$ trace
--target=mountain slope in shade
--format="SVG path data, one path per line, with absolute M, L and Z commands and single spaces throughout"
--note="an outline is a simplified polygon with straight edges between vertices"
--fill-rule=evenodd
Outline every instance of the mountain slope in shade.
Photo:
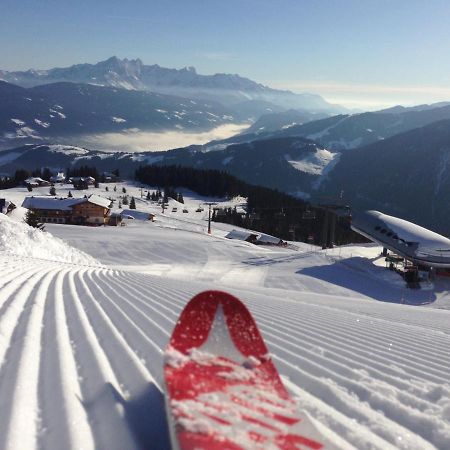
M 247 142 L 271 138 L 290 137 L 302 137 L 314 140 L 320 145 L 335 151 L 341 151 L 364 146 L 416 128 L 425 126 L 431 123 L 450 118 L 450 106 L 444 102 L 433 108 L 429 107 L 406 108 L 400 107 L 384 112 L 373 112 L 350 115 L 337 115 L 317 120 L 309 120 L 302 124 L 289 124 L 290 119 L 286 120 L 288 113 L 276 113 L 268 116 L 264 116 L 241 135 L 217 142 L 213 145 Z M 265 126 L 264 120 L 269 120 L 269 126 Z M 273 129 L 278 121 L 278 130 Z
M 261 101 L 276 105 L 284 109 L 293 108 L 301 108 L 309 110 L 334 112 L 343 110 L 343 108 L 328 103 L 321 96 L 310 94 L 295 94 L 289 91 L 276 90 L 235 74 L 199 75 L 193 67 L 187 67 L 179 70 L 166 68 L 156 65 L 146 65 L 139 59 L 131 60 L 113 57 L 95 64 L 79 64 L 66 68 L 56 68 L 48 70 L 32 70 L 17 72 L 0 71 L 0 79 L 25 87 L 29 87 L 63 81 L 67 82 L 84 83 L 134 90 L 143 90 L 203 100 L 215 100 L 227 105 L 236 105 L 250 101 Z M 256 103 L 252 109 L 252 114 L 265 112 Z
M 407 219 L 445 234 L 450 235 L 450 205 L 447 200 L 450 196 L 450 120 L 445 120 L 395 136 L 362 148 L 347 151 L 342 154 L 339 161 L 321 186 L 320 193 L 330 195 L 338 195 L 343 189 L 345 198 L 355 209 L 374 209 Z
M 0 145 L 12 147 L 16 142 L 30 142 L 60 137 L 71 137 L 94 133 L 119 132 L 130 130 L 168 131 L 170 130 L 205 131 L 224 124 L 243 121 L 231 115 L 230 109 L 215 102 L 197 102 L 189 99 L 154 93 L 63 82 L 39 86 L 27 89 L 0 81 Z
M 253 133 L 257 134 L 271 132 L 288 129 L 296 125 L 300 125 L 327 117 L 327 114 L 323 113 L 313 113 L 306 111 L 291 109 L 291 110 L 280 112 L 270 112 L 263 115 L 245 131 L 246 134 Z

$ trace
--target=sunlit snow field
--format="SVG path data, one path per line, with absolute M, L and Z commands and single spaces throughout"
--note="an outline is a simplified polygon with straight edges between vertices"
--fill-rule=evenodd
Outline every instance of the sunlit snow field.
M 172 200 L 163 215 L 160 207 L 140 197 L 139 187 L 126 183 L 127 193 L 135 196 L 138 210 L 156 213 L 155 223 L 128 219 L 124 227 L 81 227 L 66 225 L 46 225 L 49 247 L 37 255 L 38 238 L 24 238 L 23 228 L 10 225 L 21 220 L 24 212 L 20 207 L 7 220 L 0 216 L 0 228 L 7 239 L 0 242 L 0 437 L 0 448 L 92 448 L 109 449 L 169 447 L 163 402 L 162 352 L 181 309 L 193 294 L 205 289 L 224 289 L 240 297 L 253 312 L 288 388 L 295 396 L 300 409 L 307 412 L 329 438 L 339 435 L 338 448 L 377 449 L 448 449 L 450 440 L 450 282 L 441 279 L 418 290 L 408 290 L 398 275 L 385 269 L 379 247 L 371 244 L 347 246 L 326 251 L 296 242 L 298 249 L 270 248 L 224 238 L 233 227 L 213 222 L 211 235 L 207 235 L 207 210 L 195 212 L 203 199 L 184 190 L 185 208 Z M 23 187 L 2 192 L 18 205 L 28 193 Z M 74 247 L 72 258 L 62 259 L 64 243 L 55 244 L 52 234 Z M 117 190 L 89 189 L 99 195 L 119 197 L 123 184 L 117 183 Z M 57 195 L 67 196 L 68 186 L 57 187 Z M 48 194 L 48 188 L 35 189 L 32 195 Z M 53 262 L 49 245 L 55 245 Z

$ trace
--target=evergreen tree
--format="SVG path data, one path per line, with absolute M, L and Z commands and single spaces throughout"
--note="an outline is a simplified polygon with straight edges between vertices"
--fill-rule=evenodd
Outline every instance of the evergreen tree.
M 146 197 L 147 200 L 151 200 L 150 190 L 149 192 L 148 190 Z
M 52 174 L 49 168 L 45 168 L 42 170 L 41 177 L 41 178 L 45 180 L 50 181 Z
M 88 183 L 85 181 L 80 179 L 73 182 L 73 185 L 76 190 L 81 190 L 88 189 L 89 187 Z
M 117 186 L 113 186 L 115 187 L 113 189 L 115 193 L 117 190 Z
M 123 195 L 123 199 L 122 201 L 123 205 L 128 205 L 129 203 L 128 197 L 126 194 L 124 197 Z
M 25 216 L 24 221 L 30 226 L 39 229 L 43 231 L 45 227 L 41 222 L 39 222 L 37 213 L 30 209 L 31 210 L 28 210 Z
M 0 189 L 6 189 L 18 186 L 14 179 L 7 176 L 5 177 L 0 177 Z
M 129 207 L 131 209 L 136 209 L 135 199 L 132 195 Z
M 18 183 L 17 184 L 24 182 L 30 175 L 27 171 L 22 169 L 17 169 L 14 176 L 14 180 Z
M 122 187 L 122 192 L 125 193 L 127 192 L 125 187 Z
M 54 186 L 51 186 L 49 192 L 50 195 L 52 196 L 56 196 L 56 190 Z

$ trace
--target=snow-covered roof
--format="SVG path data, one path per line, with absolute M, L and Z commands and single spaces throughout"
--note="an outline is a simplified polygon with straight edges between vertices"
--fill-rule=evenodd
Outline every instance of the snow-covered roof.
M 108 199 L 97 195 L 95 194 L 91 194 L 88 198 L 87 200 L 91 203 L 101 206 L 105 208 L 109 208 L 111 204 L 111 200 Z
M 95 182 L 95 178 L 94 178 L 90 176 L 84 177 L 74 176 L 69 178 L 69 181 L 73 182 L 74 181 L 82 181 L 91 182 Z
M 81 203 L 87 200 L 86 198 L 65 198 L 43 197 L 37 197 L 33 196 L 31 197 L 25 197 L 25 198 L 22 204 L 22 207 L 29 209 L 61 210 L 66 211 L 70 211 L 73 206 L 77 204 Z
M 154 214 L 146 212 L 134 210 L 132 209 L 124 209 L 126 210 L 122 210 L 121 215 L 124 217 L 128 216 L 139 220 L 149 220 L 150 216 L 154 216 Z
M 376 211 L 368 211 L 354 214 L 352 218 L 352 229 L 374 241 L 392 250 L 408 259 L 419 262 L 419 263 L 436 267 L 450 267 L 450 240 L 445 237 L 411 222 Z
M 27 184 L 35 184 L 48 183 L 47 181 L 42 179 L 43 178 L 37 177 L 30 177 L 25 180 L 26 185 Z
M 80 198 L 65 198 L 43 197 L 25 197 L 21 207 L 29 209 L 61 210 L 65 211 L 69 211 L 76 205 L 82 203 L 89 202 L 105 208 L 109 208 L 111 203 L 109 199 L 104 198 L 94 194 L 91 194 L 88 198 L 84 197 Z
M 270 235 L 262 234 L 258 237 L 258 243 L 267 244 L 278 244 L 281 242 L 283 242 L 282 239 Z
M 250 238 L 251 237 L 256 237 L 260 236 L 256 233 L 253 233 L 248 231 L 238 230 L 231 230 L 225 237 L 229 239 L 243 240 L 244 241 Z
M 65 176 L 64 172 L 58 172 L 57 175 L 52 176 L 50 179 L 52 181 L 56 181 L 65 180 Z

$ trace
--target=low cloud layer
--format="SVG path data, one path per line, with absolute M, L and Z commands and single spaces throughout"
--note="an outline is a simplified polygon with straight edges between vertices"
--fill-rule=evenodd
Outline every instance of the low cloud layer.
M 358 108 L 370 110 L 397 105 L 410 106 L 420 104 L 428 104 L 441 101 L 448 101 L 450 98 L 450 87 L 446 86 L 418 85 L 400 85 L 353 83 L 344 83 L 329 81 L 286 81 L 270 83 L 272 86 L 282 89 L 288 89 L 298 92 L 308 92 L 320 94 L 325 97 L 328 101 L 352 108 Z
M 121 133 L 107 133 L 85 136 L 82 139 L 84 145 L 90 148 L 102 150 L 117 151 L 139 152 L 144 151 L 163 151 L 195 144 L 201 145 L 213 140 L 224 139 L 230 137 L 243 131 L 249 125 L 226 124 L 213 129 L 207 132 L 197 133 L 191 133 L 179 131 L 155 132 L 147 132 L 136 129 L 131 129 Z

